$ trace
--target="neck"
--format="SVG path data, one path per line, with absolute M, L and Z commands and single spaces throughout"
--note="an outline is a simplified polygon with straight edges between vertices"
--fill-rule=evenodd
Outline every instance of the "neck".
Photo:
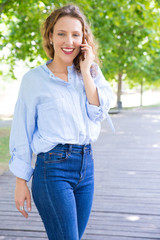
M 50 68 L 51 67 L 53 72 L 62 73 L 68 73 L 67 67 L 70 66 L 72 66 L 73 62 L 69 64 L 67 64 L 63 62 L 61 62 L 57 60 L 53 60 L 50 64 Z

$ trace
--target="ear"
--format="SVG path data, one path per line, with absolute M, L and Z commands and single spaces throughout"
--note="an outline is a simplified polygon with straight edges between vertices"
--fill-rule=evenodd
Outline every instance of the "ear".
M 50 31 L 49 34 L 49 40 L 53 42 L 53 35 Z

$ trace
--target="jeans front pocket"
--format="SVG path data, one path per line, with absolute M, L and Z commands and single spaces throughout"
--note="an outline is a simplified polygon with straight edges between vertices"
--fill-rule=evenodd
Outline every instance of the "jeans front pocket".
M 45 177 L 46 181 L 57 181 L 65 178 L 67 169 L 68 169 L 69 163 L 70 162 L 66 160 L 70 157 L 71 152 L 64 150 L 55 149 L 50 152 L 48 152 L 46 158 L 45 156 L 44 165 L 44 169 Z
M 55 163 L 63 162 L 63 161 L 67 160 L 70 155 L 70 153 L 68 151 L 55 149 L 56 150 L 53 150 L 49 152 L 48 151 L 47 158 L 46 157 L 45 162 L 46 164 Z

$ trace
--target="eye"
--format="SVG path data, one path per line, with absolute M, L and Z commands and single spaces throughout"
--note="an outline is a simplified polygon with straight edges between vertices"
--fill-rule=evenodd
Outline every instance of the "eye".
M 64 36 L 64 33 L 58 33 L 59 36 Z
M 75 37 L 79 37 L 81 35 L 77 34 L 72 35 Z

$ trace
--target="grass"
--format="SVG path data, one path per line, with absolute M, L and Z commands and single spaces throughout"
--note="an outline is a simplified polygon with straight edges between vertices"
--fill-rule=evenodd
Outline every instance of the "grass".
M 8 169 L 8 164 L 10 159 L 9 148 L 9 139 L 10 131 L 10 127 L 6 127 L 4 128 L 0 128 L 0 174 L 1 174 Z

